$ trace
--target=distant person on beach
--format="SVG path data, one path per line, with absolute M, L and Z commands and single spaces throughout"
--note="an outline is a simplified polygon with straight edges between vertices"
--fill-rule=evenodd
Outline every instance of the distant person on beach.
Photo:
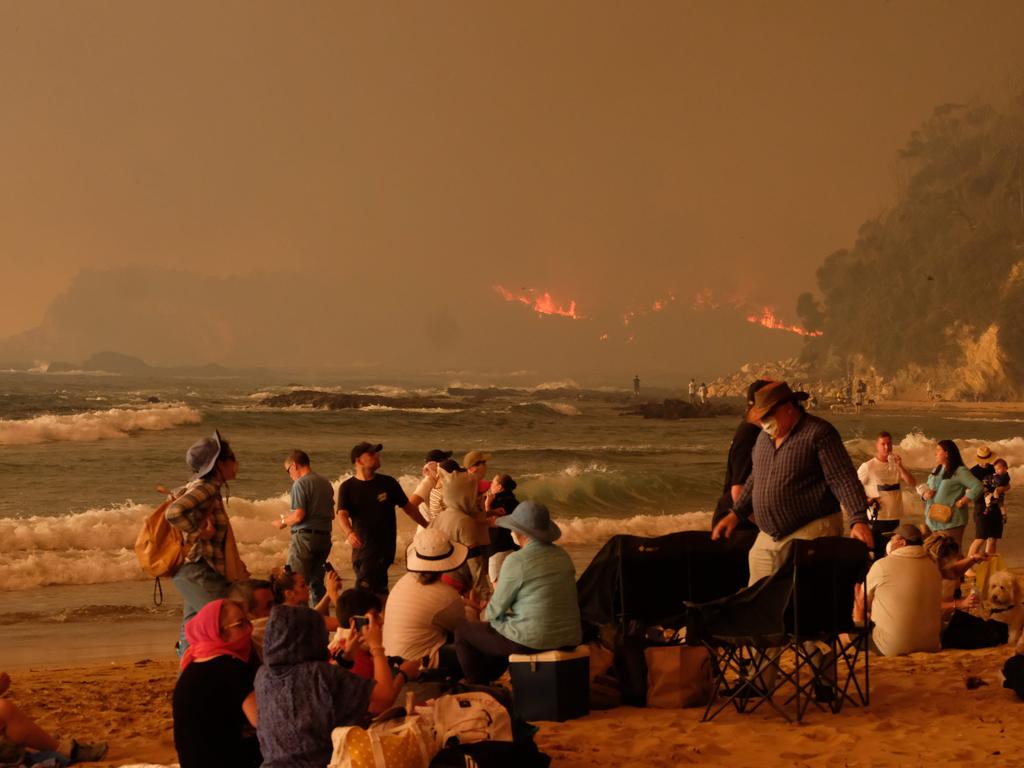
M 311 470 L 309 457 L 306 452 L 296 449 L 291 452 L 284 462 L 285 470 L 293 481 L 291 492 L 291 515 L 282 515 L 274 524 L 279 529 L 291 526 L 291 535 L 288 554 L 288 563 L 292 570 L 302 574 L 310 589 L 312 605 L 318 603 L 325 595 L 324 577 L 326 564 L 332 547 L 331 534 L 334 515 L 334 491 L 329 481 Z
M 958 448 L 952 440 L 939 440 L 935 451 L 938 464 L 928 477 L 924 487 L 918 486 L 925 503 L 925 521 L 930 531 L 943 533 L 953 538 L 958 546 L 962 546 L 963 535 L 967 520 L 969 505 L 983 495 L 983 485 L 964 465 Z
M 754 395 L 754 403 L 747 411 L 747 421 L 761 426 L 763 433 L 757 437 L 752 456 L 752 471 L 733 509 L 715 525 L 711 538 L 728 537 L 742 519 L 752 517 L 760 531 L 749 553 L 750 585 L 774 572 L 782 562 L 787 544 L 792 540 L 841 535 L 843 530 L 842 509 L 846 508 L 851 534 L 871 549 L 875 543 L 867 519 L 868 501 L 838 431 L 824 419 L 805 413 L 800 403 L 807 398 L 806 393 L 792 391 L 786 382 L 774 381 L 760 388 Z
M 38 725 L 7 698 L 0 698 L 0 766 L 58 765 L 65 766 L 81 762 L 101 761 L 107 752 L 107 744 L 102 742 L 92 744 L 82 743 L 70 738 L 53 736 Z M 0 672 L 0 697 L 10 689 L 11 679 L 6 672 Z
M 165 512 L 166 521 L 183 532 L 187 551 L 184 562 L 172 579 L 183 600 L 183 616 L 181 636 L 178 647 L 179 656 L 188 649 L 184 626 L 207 602 L 226 597 L 231 581 L 249 578 L 249 574 L 240 558 L 221 491 L 238 474 L 239 462 L 228 444 L 216 430 L 212 437 L 199 440 L 190 447 L 185 460 L 195 474 Z
M 688 384 L 688 393 L 689 399 L 691 404 L 696 404 L 697 400 L 697 385 L 695 379 L 691 378 Z
M 701 405 L 706 405 L 708 398 L 708 389 L 706 383 L 702 382 L 698 389 L 698 394 Z
M 902 524 L 894 531 L 889 548 L 889 554 L 872 564 L 867 576 L 867 603 L 873 627 L 871 637 L 876 650 L 883 655 L 892 656 L 918 652 L 936 652 L 941 649 L 940 638 L 942 626 L 942 577 L 936 565 L 923 548 L 923 539 L 920 529 L 910 524 Z
M 633 393 L 635 397 L 639 397 L 640 393 L 640 379 L 638 374 L 634 376 L 633 383 Z
M 251 625 L 240 605 L 228 600 L 216 600 L 205 605 L 186 626 L 189 646 L 181 661 L 181 670 L 172 697 L 174 742 L 182 768 L 208 768 L 213 765 L 231 768 L 258 768 L 262 760 L 257 739 L 252 730 L 256 725 L 256 699 L 254 681 L 257 666 L 252 663 Z
M 334 727 L 363 725 L 368 715 L 379 714 L 392 705 L 392 674 L 383 648 L 381 624 L 372 613 L 360 635 L 372 654 L 374 676 L 372 680 L 359 677 L 328 661 L 328 635 L 321 616 L 305 606 L 294 607 L 279 605 L 272 610 L 265 637 L 265 662 L 256 675 L 255 685 L 258 714 L 257 732 L 264 760 L 262 768 L 323 768 L 331 760 L 332 748 L 331 734 Z
M 739 499 L 745 483 L 751 472 L 753 448 L 762 430 L 760 426 L 750 422 L 747 418 L 742 418 L 736 429 L 728 453 L 725 481 L 722 494 L 717 504 L 712 520 L 712 529 L 727 515 Z M 772 381 L 765 379 L 757 379 L 748 386 L 746 396 L 748 409 L 753 406 L 756 392 Z M 756 526 L 748 517 L 738 522 L 737 528 L 741 530 L 756 530 Z
M 991 450 L 982 445 L 977 452 L 979 464 L 972 468 L 971 472 L 982 481 L 985 491 L 982 497 L 974 502 L 975 538 L 970 547 L 969 554 L 973 555 L 983 551 L 989 556 L 997 554 L 998 541 L 1002 538 L 1006 517 L 1005 510 L 1005 498 L 1010 488 L 1010 481 L 1007 462 L 1003 459 L 997 459 L 991 464 L 992 474 L 984 473 L 984 479 L 978 475 L 985 471 L 980 467 L 981 463 L 991 457 Z
M 341 483 L 338 494 L 337 517 L 346 539 L 352 548 L 352 563 L 357 582 L 356 586 L 383 596 L 388 593 L 388 569 L 394 561 L 397 533 L 395 509 L 400 508 L 416 523 L 424 527 L 428 524 L 419 511 L 418 504 L 411 501 L 394 477 L 376 473 L 380 466 L 379 454 L 384 445 L 362 442 L 353 447 L 350 458 L 354 466 L 354 476 Z
M 510 530 L 521 549 L 506 558 L 494 593 L 485 609 L 482 622 L 465 622 L 456 631 L 456 650 L 460 665 L 470 683 L 489 683 L 507 670 L 509 653 L 535 653 L 580 644 L 581 626 L 574 566 L 568 554 L 554 543 L 561 535 L 560 528 L 551 520 L 547 507 L 536 502 L 524 500 L 512 514 L 498 519 L 497 524 Z
M 876 452 L 875 456 L 861 464 L 857 471 L 858 476 L 869 500 L 878 509 L 877 518 L 881 520 L 900 520 L 903 516 L 903 504 L 901 482 L 912 488 L 916 486 L 916 481 L 912 474 L 903 464 L 902 457 L 894 453 L 891 433 L 883 431 L 878 434 L 875 444 Z

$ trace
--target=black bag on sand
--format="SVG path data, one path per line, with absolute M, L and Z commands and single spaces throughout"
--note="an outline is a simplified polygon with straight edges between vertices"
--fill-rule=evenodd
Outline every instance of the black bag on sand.
M 431 761 L 430 768 L 466 768 L 473 765 L 483 768 L 548 768 L 551 762 L 551 757 L 540 751 L 533 742 L 509 742 L 484 741 L 466 745 L 460 745 L 443 748 Z
M 963 649 L 978 649 L 998 646 L 1008 643 L 1009 626 L 1005 623 L 990 619 L 985 620 L 966 612 L 957 610 L 953 614 L 951 621 L 941 635 L 941 642 L 942 648 Z
M 647 643 L 644 628 L 639 622 L 629 621 L 616 632 L 614 654 L 614 668 L 618 678 L 622 704 L 641 707 L 646 706 L 647 688 L 647 670 L 644 650 Z
M 1020 655 L 1013 655 L 1004 664 L 1002 669 L 1003 681 L 1003 687 L 1014 690 L 1019 698 L 1024 699 L 1024 656 Z

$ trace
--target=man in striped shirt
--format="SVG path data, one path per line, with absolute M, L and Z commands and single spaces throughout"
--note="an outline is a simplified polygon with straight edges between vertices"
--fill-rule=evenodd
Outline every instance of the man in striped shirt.
M 752 453 L 752 472 L 732 510 L 714 528 L 711 538 L 728 537 L 742 519 L 751 518 L 761 530 L 749 554 L 750 584 L 774 572 L 781 563 L 783 549 L 792 540 L 841 535 L 843 530 L 841 507 L 846 509 L 852 537 L 857 538 L 870 548 L 873 544 L 873 536 L 867 521 L 868 500 L 837 430 L 828 421 L 806 413 L 800 403 L 808 395 L 793 392 L 786 382 L 775 381 L 759 389 L 747 415 L 747 420 L 763 428 Z

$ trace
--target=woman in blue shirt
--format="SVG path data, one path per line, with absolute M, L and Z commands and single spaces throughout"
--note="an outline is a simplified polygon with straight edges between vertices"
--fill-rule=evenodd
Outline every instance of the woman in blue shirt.
M 983 493 L 983 486 L 964 465 L 958 448 L 952 440 L 940 440 L 936 447 L 936 457 L 938 464 L 927 479 L 927 489 L 921 494 L 925 502 L 925 521 L 930 531 L 944 533 L 953 537 L 960 546 L 971 503 Z M 943 507 L 949 507 L 951 511 L 950 518 L 943 520 L 945 516 Z

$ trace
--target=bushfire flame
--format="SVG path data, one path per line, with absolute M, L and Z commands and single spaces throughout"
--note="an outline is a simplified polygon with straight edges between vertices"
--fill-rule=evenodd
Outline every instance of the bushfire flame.
M 761 315 L 753 314 L 746 317 L 747 321 L 767 328 L 788 331 L 802 336 L 815 337 L 823 335 L 821 331 L 809 331 L 796 325 L 790 325 L 783 322 L 777 318 L 771 307 L 764 307 L 761 311 Z
M 534 311 L 541 315 L 549 315 L 565 317 L 575 320 L 581 319 L 582 315 L 577 312 L 575 300 L 570 300 L 567 306 L 556 302 L 549 292 L 538 294 L 531 289 L 525 289 L 525 293 L 516 294 L 499 285 L 492 286 L 507 302 L 518 302 L 528 306 Z

